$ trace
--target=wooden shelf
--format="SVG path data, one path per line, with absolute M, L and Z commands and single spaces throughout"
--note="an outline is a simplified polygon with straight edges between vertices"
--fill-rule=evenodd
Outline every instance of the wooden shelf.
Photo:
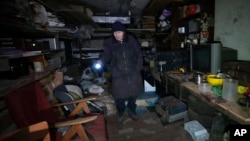
M 5 79 L 0 79 L 0 86 L 1 84 L 0 93 L 0 98 L 12 91 L 18 89 L 23 86 L 34 81 L 40 80 L 41 79 L 49 75 L 60 66 L 56 65 L 54 65 L 46 68 L 45 69 L 43 72 L 34 72 L 29 75 L 20 77 L 21 78 L 13 80 Z
M 189 39 L 191 40 L 194 38 L 198 40 L 200 36 L 196 36 L 196 34 L 199 35 L 202 29 L 201 27 L 203 23 L 200 21 L 204 19 L 204 15 L 205 15 L 209 16 L 206 18 L 214 18 L 214 0 L 210 1 L 202 0 L 197 0 L 195 1 L 174 1 L 169 4 L 168 8 L 172 10 L 172 17 L 170 21 L 171 23 L 171 29 L 170 33 L 172 42 L 171 44 L 171 48 L 180 48 L 181 46 L 181 42 L 185 42 L 185 39 Z M 191 15 L 190 16 L 187 12 L 188 7 L 192 4 L 199 5 L 200 9 L 195 14 Z M 207 38 L 207 42 L 211 42 L 213 39 L 214 34 L 213 29 L 214 31 L 213 25 L 208 25 L 209 37 Z M 179 27 L 184 27 L 186 32 L 185 34 L 178 33 L 178 28 L 181 28 Z
M 179 33 L 180 36 L 187 36 L 193 34 L 200 34 L 200 31 L 196 31 L 192 32 L 184 33 Z
M 143 29 L 133 28 L 128 28 L 127 31 L 139 31 L 137 32 L 144 31 L 155 32 L 155 29 L 151 28 L 153 29 L 149 29 L 143 28 L 145 29 L 141 28 Z M 111 28 L 99 28 L 95 29 L 95 32 L 111 32 L 112 31 Z
M 179 24 L 187 22 L 190 20 L 192 20 L 200 18 L 201 14 L 202 13 L 197 13 L 193 15 L 189 15 L 185 17 L 181 18 L 178 19 L 177 22 Z
M 61 49 L 58 49 L 56 50 L 51 50 L 37 51 L 27 51 L 21 54 L 6 55 L 0 55 L 0 59 L 10 59 L 17 58 L 26 57 L 30 57 L 42 55 L 46 54 L 60 52 L 65 50 Z
M 54 37 L 55 35 L 55 34 L 51 32 L 43 30 L 44 29 L 33 27 L 35 26 L 24 23 L 21 23 L 6 21 L 1 20 L 0 25 L 1 26 L 0 31 L 0 37 L 14 37 L 31 38 L 42 38 L 47 37 L 45 38 Z

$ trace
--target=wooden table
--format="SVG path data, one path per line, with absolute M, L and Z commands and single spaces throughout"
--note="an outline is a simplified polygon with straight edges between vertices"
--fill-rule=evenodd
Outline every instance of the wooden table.
M 175 95 L 180 95 L 180 97 L 177 97 L 184 101 L 183 97 L 184 89 L 188 90 L 189 91 L 191 95 L 193 95 L 203 102 L 207 103 L 209 105 L 217 111 L 221 112 L 229 118 L 239 123 L 240 124 L 250 124 L 250 108 L 245 107 L 238 104 L 237 101 L 228 101 L 217 97 L 216 94 L 212 93 L 210 95 L 204 94 L 201 93 L 198 88 L 198 85 L 191 81 L 190 81 L 192 78 L 192 74 L 185 75 L 180 73 L 177 71 L 169 71 L 164 73 L 166 76 L 167 81 L 171 79 L 175 81 L 176 85 L 179 85 L 180 89 L 179 92 L 181 93 Z M 153 77 L 154 76 L 156 80 L 161 81 L 159 74 L 160 73 L 153 73 Z
M 232 119 L 241 124 L 250 124 L 250 108 L 245 107 L 241 106 L 236 102 L 238 101 L 228 101 L 217 97 L 214 93 L 208 94 L 203 94 L 199 91 L 198 87 L 195 83 L 191 82 L 185 82 L 181 83 L 181 89 L 185 88 L 189 90 L 190 92 L 204 102 L 206 102 L 217 110 L 221 112 L 225 115 Z M 183 91 L 184 90 L 181 90 L 181 96 Z

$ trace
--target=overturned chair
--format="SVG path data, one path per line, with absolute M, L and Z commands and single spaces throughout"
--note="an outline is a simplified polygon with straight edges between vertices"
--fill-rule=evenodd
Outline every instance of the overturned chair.
M 107 133 L 105 117 L 101 114 L 97 114 L 93 115 L 90 111 L 88 107 L 87 102 L 95 99 L 94 97 L 90 97 L 78 100 L 65 103 L 60 103 L 56 105 L 51 105 L 45 93 L 38 82 L 33 82 L 28 84 L 17 90 L 13 91 L 5 96 L 4 99 L 7 107 L 13 120 L 18 128 L 22 128 L 38 122 L 45 121 L 49 122 L 51 140 L 54 141 L 62 140 L 63 141 L 75 140 L 87 141 L 91 140 L 98 141 L 107 141 Z M 61 106 L 67 104 L 76 104 L 76 108 L 65 118 L 61 119 L 57 112 L 55 112 L 56 107 Z M 76 116 L 79 110 L 84 110 L 84 116 Z

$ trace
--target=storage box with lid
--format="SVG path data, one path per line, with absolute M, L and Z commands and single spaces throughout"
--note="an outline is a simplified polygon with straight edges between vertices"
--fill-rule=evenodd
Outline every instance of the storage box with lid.
M 184 125 L 184 129 L 191 135 L 193 140 L 196 141 L 205 141 L 209 140 L 209 135 L 207 131 L 198 121 L 194 120 L 192 121 L 186 122 Z
M 156 105 L 155 108 L 156 113 L 160 116 L 160 121 L 161 119 L 162 124 L 165 124 L 169 122 L 173 122 L 178 120 L 187 118 L 187 105 L 183 102 L 175 97 L 171 95 L 169 96 L 163 97 L 158 100 Z

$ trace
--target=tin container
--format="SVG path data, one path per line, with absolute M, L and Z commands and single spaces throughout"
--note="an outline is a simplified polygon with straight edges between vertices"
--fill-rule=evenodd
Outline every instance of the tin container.
M 199 84 L 203 82 L 203 74 L 201 73 L 193 73 L 193 79 L 196 84 Z

